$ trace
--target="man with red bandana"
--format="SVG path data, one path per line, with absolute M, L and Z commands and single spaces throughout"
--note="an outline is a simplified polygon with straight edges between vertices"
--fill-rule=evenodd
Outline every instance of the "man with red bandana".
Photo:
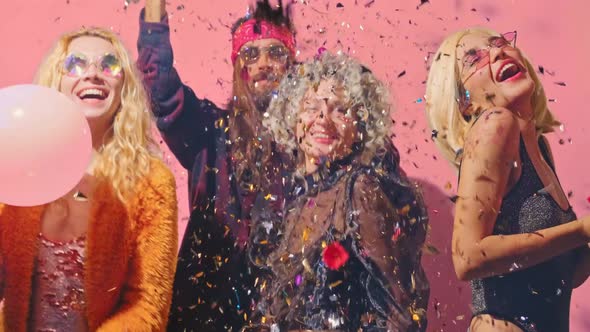
M 263 130 L 261 119 L 279 82 L 295 57 L 295 38 L 289 15 L 289 7 L 271 6 L 268 0 L 258 0 L 252 13 L 237 21 L 232 29 L 233 95 L 226 110 L 205 99 L 198 98 L 188 86 L 184 85 L 174 67 L 164 0 L 146 0 L 146 9 L 141 13 L 140 24 L 138 68 L 143 72 L 146 85 L 151 93 L 152 107 L 159 129 L 165 141 L 180 163 L 188 172 L 191 215 L 179 253 L 168 331 L 237 331 L 247 322 L 256 293 L 256 275 L 248 266 L 245 248 L 250 230 L 250 211 L 257 194 L 264 191 L 266 197 L 278 211 L 282 201 L 281 161 L 268 134 Z

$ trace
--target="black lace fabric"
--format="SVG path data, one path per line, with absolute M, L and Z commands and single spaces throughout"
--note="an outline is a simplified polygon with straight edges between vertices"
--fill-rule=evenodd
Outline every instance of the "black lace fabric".
M 293 330 L 336 331 L 425 331 L 429 285 L 420 262 L 428 221 L 422 199 L 416 188 L 408 182 L 395 163 L 377 158 L 370 167 L 358 165 L 351 159 L 323 166 L 316 172 L 290 184 L 282 213 L 270 212 L 276 210 L 264 208 L 269 202 L 262 197 L 257 200 L 253 212 L 254 227 L 250 240 L 250 256 L 253 267 L 264 271 L 256 284 L 262 296 L 257 300 L 249 331 L 289 331 Z

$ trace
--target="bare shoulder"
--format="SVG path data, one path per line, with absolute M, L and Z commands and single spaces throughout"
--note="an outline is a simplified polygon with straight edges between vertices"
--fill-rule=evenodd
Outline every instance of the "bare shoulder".
M 518 151 L 518 145 L 520 134 L 520 130 L 517 118 L 512 112 L 504 108 L 493 108 L 483 113 L 478 120 L 469 131 L 466 137 L 464 151 L 466 157 L 472 156 L 477 153 L 477 157 L 489 156 L 488 157 L 508 155 Z
M 510 111 L 504 108 L 494 108 L 488 110 L 480 115 L 480 117 L 470 130 L 467 136 L 467 140 L 487 138 L 493 138 L 495 137 L 501 139 L 510 137 L 511 135 L 519 132 L 518 121 L 516 116 Z

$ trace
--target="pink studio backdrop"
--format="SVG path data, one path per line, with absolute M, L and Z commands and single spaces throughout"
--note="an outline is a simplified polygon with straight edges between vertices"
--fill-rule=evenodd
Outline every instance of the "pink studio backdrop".
M 298 31 L 299 60 L 314 54 L 321 45 L 332 51 L 342 50 L 360 59 L 390 86 L 396 108 L 395 143 L 402 153 L 402 165 L 411 176 L 423 184 L 431 218 L 429 244 L 437 249 L 425 255 L 424 261 L 431 283 L 431 299 L 429 309 L 429 331 L 465 331 L 469 317 L 470 296 L 468 284 L 457 281 L 453 273 L 450 252 L 453 206 L 449 199 L 456 190 L 456 175 L 436 151 L 424 115 L 424 103 L 419 101 L 424 94 L 426 73 L 425 56 L 434 51 L 443 37 L 460 28 L 475 25 L 485 25 L 501 32 L 518 30 L 518 44 L 536 64 L 544 67 L 546 73 L 541 76 L 552 108 L 564 124 L 563 130 L 549 136 L 557 163 L 558 174 L 566 192 L 571 192 L 571 203 L 580 217 L 590 212 L 590 180 L 587 175 L 589 114 L 583 99 L 590 94 L 590 86 L 585 79 L 590 73 L 588 62 L 590 58 L 590 25 L 586 14 L 590 6 L 586 1 L 516 0 L 433 0 L 420 6 L 420 0 L 293 0 L 294 21 Z M 88 24 L 108 27 L 119 34 L 135 57 L 138 28 L 138 14 L 143 2 L 126 4 L 123 0 L 40 0 L 18 1 L 3 0 L 0 34 L 5 40 L 0 62 L 0 87 L 31 82 L 38 64 L 61 33 Z M 201 96 L 223 105 L 231 94 L 230 38 L 229 26 L 247 11 L 248 0 L 173 0 L 168 2 L 176 64 L 182 78 Z M 589 283 L 575 290 L 572 305 L 572 332 L 590 331 Z M 186 172 L 165 149 L 165 158 L 177 177 L 180 212 L 179 231 L 183 234 L 188 214 Z

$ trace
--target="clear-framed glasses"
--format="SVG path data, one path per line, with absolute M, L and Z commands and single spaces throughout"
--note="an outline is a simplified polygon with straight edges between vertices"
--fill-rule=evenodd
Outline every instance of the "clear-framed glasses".
M 271 45 L 267 47 L 263 47 L 251 46 L 252 47 L 245 46 L 240 50 L 239 55 L 243 60 L 245 64 L 252 64 L 258 61 L 262 53 L 266 52 L 269 58 L 277 62 L 282 63 L 286 63 L 289 56 L 289 51 L 285 46 L 279 45 Z
M 481 49 L 473 49 L 466 51 L 466 52 L 462 60 L 461 71 L 465 77 L 462 81 L 463 84 L 479 70 L 490 64 L 490 49 L 494 47 L 495 48 L 516 47 L 516 40 L 517 34 L 516 30 L 511 32 L 505 33 L 500 36 L 493 36 L 488 39 L 488 47 Z
M 80 77 L 85 74 L 91 65 L 94 64 L 98 71 L 109 77 L 121 77 L 122 73 L 122 67 L 118 58 L 118 57 L 112 54 L 108 53 L 96 58 L 92 59 L 81 53 L 70 53 L 65 59 L 63 63 L 63 69 L 65 74 L 72 77 Z

